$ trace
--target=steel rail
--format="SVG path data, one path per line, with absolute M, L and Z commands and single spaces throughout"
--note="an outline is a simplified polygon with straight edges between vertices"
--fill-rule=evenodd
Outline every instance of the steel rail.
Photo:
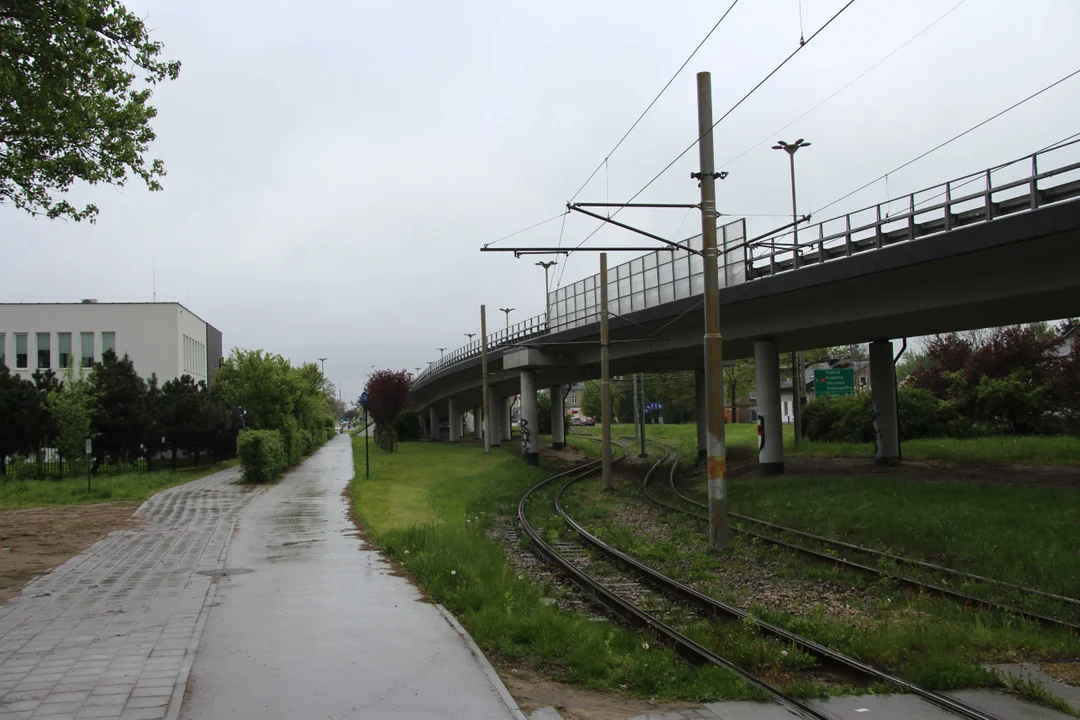
M 542 538 L 540 534 L 529 522 L 526 515 L 526 503 L 536 491 L 557 480 L 569 478 L 560 489 L 559 494 L 570 484 L 593 473 L 599 468 L 600 462 L 596 461 L 553 476 L 530 488 L 523 496 L 518 507 L 518 520 L 524 531 L 539 551 L 577 584 L 592 595 L 601 604 L 624 622 L 651 631 L 674 648 L 682 657 L 692 662 L 713 664 L 729 670 L 751 685 L 761 690 L 777 703 L 799 716 L 811 720 L 833 720 L 831 716 L 822 713 L 811 706 L 787 695 L 781 690 L 743 670 L 733 663 L 712 652 L 640 608 L 625 600 L 570 562 Z M 624 454 L 618 460 L 624 459 L 628 454 L 624 446 Z
M 743 528 L 733 527 L 733 531 L 758 539 L 769 544 L 779 546 L 836 565 L 841 565 L 854 570 L 879 576 L 885 576 L 910 587 L 931 592 L 967 604 L 972 604 L 1075 632 L 1080 632 L 1080 625 L 1056 618 L 1025 610 L 984 598 L 968 594 L 912 577 L 891 573 L 862 563 L 832 555 L 801 545 L 751 531 Z M 706 523 L 708 518 L 669 503 L 663 502 L 650 495 L 650 500 L 676 512 L 684 514 Z M 674 483 L 674 466 L 670 476 L 670 485 L 677 496 L 696 507 L 704 509 L 705 505 L 679 492 Z
M 745 622 L 752 622 L 763 632 L 785 642 L 790 643 L 821 659 L 871 679 L 890 683 L 954 715 L 972 720 L 997 720 L 995 716 L 984 712 L 959 700 L 921 687 L 873 667 L 779 626 L 760 619 L 741 609 L 698 591 L 662 573 L 606 543 L 588 531 L 568 514 L 561 504 L 563 494 L 572 484 L 584 478 L 584 475 L 567 479 L 555 495 L 555 509 L 564 521 L 586 544 L 640 576 L 663 592 L 695 606 L 712 616 L 723 616 Z M 673 459 L 672 470 L 673 475 L 681 456 L 676 447 L 648 440 L 664 449 L 664 455 L 650 467 L 642 483 L 642 489 L 648 495 L 649 482 L 655 471 L 669 459 Z

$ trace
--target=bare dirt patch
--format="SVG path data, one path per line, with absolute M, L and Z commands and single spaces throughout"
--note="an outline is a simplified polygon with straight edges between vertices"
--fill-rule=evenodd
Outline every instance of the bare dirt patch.
M 140 502 L 125 502 L 77 506 L 67 506 L 0 510 L 0 604 L 5 603 L 20 592 L 25 584 L 76 555 L 112 531 L 130 528 L 142 521 L 133 515 Z
M 1068 684 L 1080 686 L 1080 662 L 1044 662 L 1040 664 L 1043 670 L 1048 674 Z
M 688 703 L 655 703 L 612 693 L 586 689 L 553 681 L 522 667 L 499 663 L 496 667 L 505 684 L 523 711 L 527 716 L 540 707 L 553 706 L 568 720 L 620 720 L 637 715 L 658 714 L 699 707 Z

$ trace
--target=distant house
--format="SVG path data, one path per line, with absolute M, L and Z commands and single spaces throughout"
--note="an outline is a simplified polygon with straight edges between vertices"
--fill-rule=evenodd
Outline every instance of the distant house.
M 1080 323 L 1076 323 L 1060 336 L 1059 342 L 1053 350 L 1054 355 L 1061 358 L 1069 356 L 1077 345 L 1080 344 L 1080 332 L 1077 331 L 1080 327 Z
M 565 397 L 565 413 L 571 416 L 581 416 L 581 404 L 585 382 L 575 382 L 568 386 Z

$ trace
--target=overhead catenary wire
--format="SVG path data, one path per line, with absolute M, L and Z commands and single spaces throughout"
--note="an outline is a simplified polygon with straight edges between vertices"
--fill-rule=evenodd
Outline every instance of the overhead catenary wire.
M 708 132 L 713 130 L 777 73 L 792 59 L 848 9 L 854 4 L 855 0 L 849 0 L 843 6 L 808 38 L 786 57 L 760 81 L 755 85 L 718 119 L 714 122 Z M 627 204 L 632 202 L 639 196 L 698 144 L 704 135 L 701 135 L 682 151 L 628 200 Z M 575 246 L 571 253 L 583 246 L 604 225 L 600 225 Z M 614 213 L 612 217 L 618 214 L 621 208 Z
M 896 167 L 825 205 L 816 210 L 811 214 L 815 215 L 826 209 L 835 205 L 891 175 L 907 167 L 941 149 L 1022 105 L 1070 79 L 1080 73 L 1080 67 L 1059 79 L 1004 109 L 959 133 L 908 161 Z
M 670 86 L 690 61 L 728 16 L 740 0 L 734 0 L 728 8 L 680 66 L 650 103 L 608 153 L 601 162 L 571 198 L 569 202 L 573 202 L 600 170 L 605 167 L 609 159 L 613 155 Z
M 968 0 L 961 0 L 903 43 L 851 80 L 824 99 L 782 127 L 771 133 L 761 140 L 724 163 L 720 163 L 720 167 L 729 167 L 734 163 L 762 145 L 772 141 L 777 136 L 833 99 L 901 51 L 921 36 L 931 29 L 964 4 Z
M 569 209 L 545 220 L 541 221 L 522 229 L 485 244 L 484 247 L 488 247 L 502 241 L 531 230 L 553 221 L 563 216 L 565 223 L 565 216 L 569 213 Z

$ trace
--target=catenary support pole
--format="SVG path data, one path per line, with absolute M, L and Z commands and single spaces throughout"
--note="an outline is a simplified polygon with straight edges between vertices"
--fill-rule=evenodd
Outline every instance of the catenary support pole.
M 501 446 L 502 433 L 500 426 L 500 421 L 502 413 L 499 407 L 502 401 L 498 394 L 498 390 L 497 386 L 492 386 L 488 388 L 485 402 L 490 411 L 487 413 L 486 422 L 486 434 L 485 443 L 486 447 L 496 447 Z
M 480 440 L 483 438 L 481 406 L 475 406 L 472 411 L 473 417 L 473 436 L 474 440 Z
M 642 411 L 639 420 L 639 430 L 638 434 L 639 440 L 639 452 L 638 457 L 643 458 L 648 456 L 645 443 L 646 433 L 645 390 L 645 385 L 644 376 L 641 372 L 637 374 L 638 382 L 637 392 L 639 393 L 638 403 Z
M 503 400 L 501 408 L 503 414 L 501 420 L 500 425 L 502 433 L 502 440 L 507 441 L 512 440 L 512 407 L 515 401 L 515 396 L 511 395 Z
M 563 386 L 555 385 L 549 389 L 551 405 L 551 415 L 552 447 L 557 450 L 566 448 L 565 423 L 565 398 Z
M 759 475 L 768 476 L 783 473 L 784 468 L 783 455 L 783 419 L 781 414 L 779 354 L 775 340 L 759 340 L 754 343 L 758 423 L 759 450 L 758 455 Z
M 800 359 L 800 353 L 793 351 L 791 355 L 792 399 L 792 417 L 794 437 L 794 444 L 797 448 L 801 443 L 802 439 L 801 418 L 801 407 L 802 387 L 804 383 Z
M 875 446 L 875 463 L 885 465 L 896 465 L 899 461 L 899 431 L 897 400 L 895 390 L 895 370 L 891 341 L 883 340 L 870 343 L 869 353 L 871 382 L 871 391 L 874 414 Z
M 429 409 L 429 420 L 431 429 L 430 436 L 431 441 L 437 441 L 440 439 L 439 424 L 439 417 L 437 409 L 432 405 Z
M 521 400 L 519 423 L 522 441 L 521 447 L 522 457 L 527 464 L 538 465 L 539 461 L 539 441 L 538 402 L 535 370 L 522 370 L 520 374 L 521 390 L 520 394 Z
M 460 441 L 461 421 L 461 417 L 458 411 L 456 399 L 452 397 L 447 400 L 448 406 L 448 411 L 449 419 L 448 423 L 449 429 L 449 442 L 456 443 Z
M 609 367 L 609 315 L 607 253 L 603 251 L 600 255 L 600 268 L 601 342 L 601 385 L 602 483 L 605 490 L 613 489 L 611 439 L 612 406 Z
M 639 374 L 635 372 L 632 376 L 633 408 L 634 418 L 634 441 L 640 441 L 641 433 L 640 423 L 641 415 L 644 409 L 639 407 Z
M 480 305 L 481 327 L 482 373 L 482 418 L 477 419 L 487 424 L 484 434 L 484 443 L 485 453 L 490 453 L 493 437 L 491 425 L 491 415 L 492 408 L 490 404 L 489 379 L 488 356 L 486 325 L 486 305 Z
M 708 452 L 707 411 L 706 404 L 705 369 L 697 369 L 694 376 L 695 384 L 695 404 L 697 439 L 698 460 L 699 464 L 707 460 Z
M 718 265 L 716 230 L 717 215 L 715 193 L 714 145 L 710 72 L 697 73 L 699 144 L 702 235 L 704 274 L 705 325 L 704 348 L 708 458 L 707 463 L 709 514 L 709 544 L 712 549 L 727 548 L 728 534 L 725 437 L 723 395 L 723 351 L 720 327 Z

